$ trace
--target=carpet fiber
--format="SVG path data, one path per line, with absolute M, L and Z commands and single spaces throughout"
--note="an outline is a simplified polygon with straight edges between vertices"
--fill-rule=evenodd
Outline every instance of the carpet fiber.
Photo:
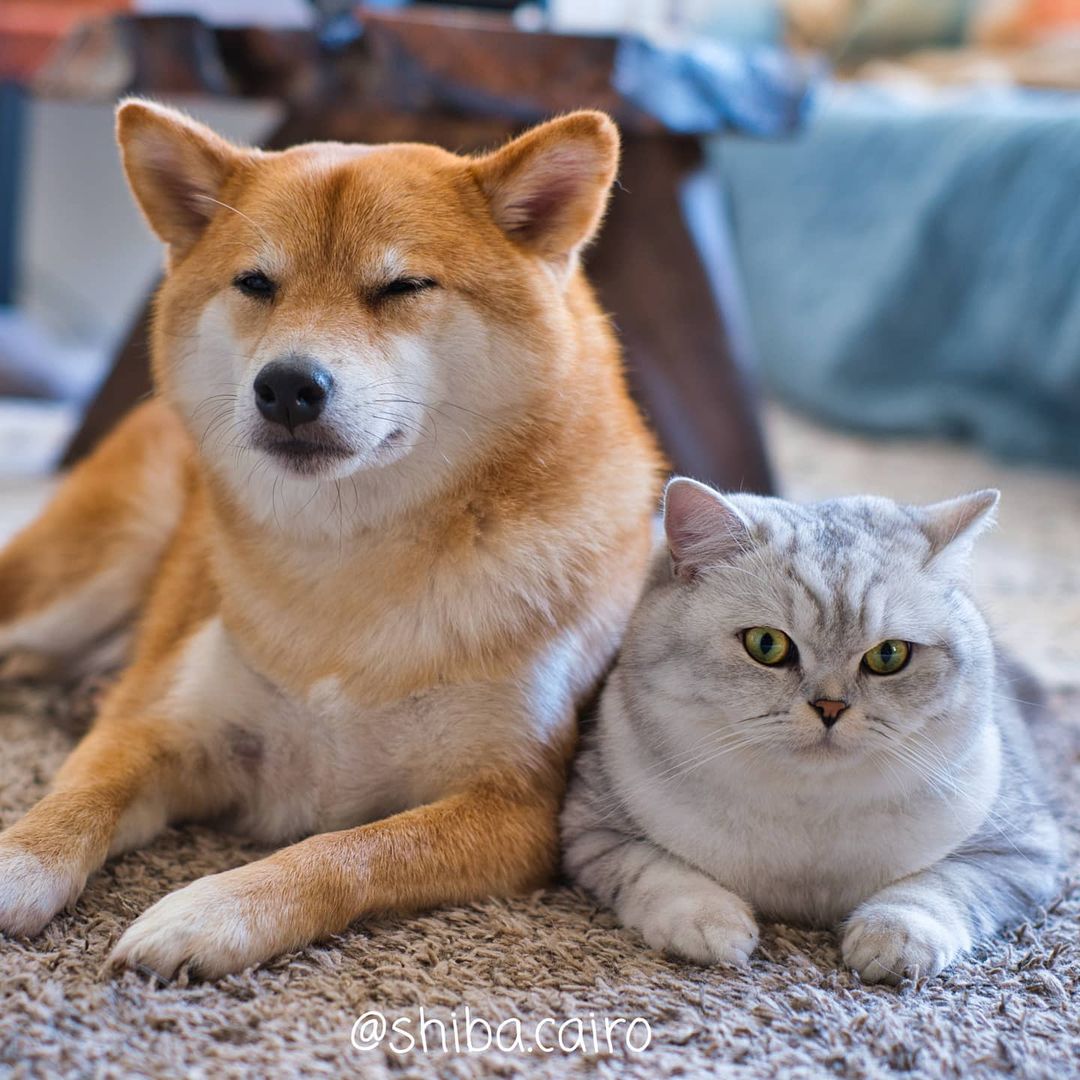
M 0 941 L 0 1076 L 297 1076 L 421 1077 L 624 1075 L 843 1076 L 1080 1075 L 1080 883 L 1065 881 L 1057 901 L 922 987 L 868 988 L 841 968 L 833 936 L 770 925 L 748 971 L 736 974 L 675 963 L 653 955 L 578 892 L 558 887 L 519 901 L 486 903 L 392 923 L 372 923 L 271 965 L 212 984 L 159 986 L 142 974 L 103 979 L 101 963 L 124 927 L 153 901 L 197 877 L 257 857 L 261 852 L 207 829 L 172 830 L 151 848 L 113 861 L 92 882 L 72 913 L 61 916 L 35 941 Z M 874 445 L 828 435 L 780 413 L 770 415 L 770 432 L 786 487 L 799 496 L 858 489 L 932 498 L 997 481 L 1006 490 L 1001 531 L 988 539 L 979 566 L 980 587 L 1004 635 L 1043 676 L 1052 701 L 1035 730 L 1050 777 L 1062 799 L 1072 869 L 1080 868 L 1080 567 L 1080 493 L 1075 480 L 997 469 L 949 448 Z M 73 709 L 62 689 L 25 687 L 4 691 L 0 701 L 0 824 L 9 824 L 41 794 L 72 741 L 61 722 Z M 512 1049 L 468 1052 L 465 1010 L 493 1026 L 520 1017 L 522 1038 Z M 400 1024 L 378 1049 L 355 1049 L 349 1041 L 355 1019 L 371 1010 Z M 651 1042 L 641 1053 L 626 1049 L 626 1026 L 615 1028 L 608 1052 L 604 1020 L 647 1020 Z M 436 1023 L 427 1025 L 428 1049 L 397 1053 L 419 1030 L 420 1009 L 447 1027 L 446 1053 Z M 645 1042 L 646 1030 L 640 1022 L 627 1036 L 635 1048 Z M 504 1045 L 513 1045 L 517 1029 L 511 1022 L 500 1029 Z M 358 1041 L 379 1024 L 370 1017 L 356 1032 Z M 451 1014 L 457 1015 L 461 1051 L 455 1051 Z M 484 1045 L 484 1029 L 474 1024 L 473 1045 Z

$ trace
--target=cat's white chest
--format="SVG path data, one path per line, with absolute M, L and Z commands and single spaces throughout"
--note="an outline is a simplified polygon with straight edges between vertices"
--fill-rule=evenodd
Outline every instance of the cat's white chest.
M 973 757 L 964 794 L 924 794 L 906 803 L 847 798 L 837 781 L 803 789 L 779 776 L 772 785 L 736 766 L 670 784 L 648 782 L 639 775 L 635 784 L 620 784 L 633 814 L 656 842 L 738 894 L 763 917 L 821 926 L 833 925 L 886 885 L 939 861 L 979 827 L 996 790 L 1000 771 L 1000 749 L 995 730 L 990 728 L 986 744 Z M 615 771 L 634 770 L 628 756 Z
M 789 807 L 768 809 L 758 806 L 738 814 L 728 803 L 720 813 L 710 812 L 706 829 L 686 844 L 686 856 L 749 901 L 761 916 L 822 925 L 832 925 L 885 885 L 934 862 L 944 853 L 937 815 L 927 815 L 928 820 L 907 818 L 902 822 L 887 812 L 822 813 L 821 807 L 796 803 Z

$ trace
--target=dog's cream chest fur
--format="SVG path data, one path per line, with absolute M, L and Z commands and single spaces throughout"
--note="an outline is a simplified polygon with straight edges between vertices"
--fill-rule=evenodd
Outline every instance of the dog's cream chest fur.
M 242 805 L 235 808 L 237 829 L 270 842 L 353 824 L 400 809 L 401 795 L 391 798 L 391 777 L 400 787 L 399 761 L 411 746 L 408 711 L 399 709 L 392 728 L 387 723 L 387 710 L 363 711 L 345 697 L 335 679 L 320 680 L 303 696 L 285 693 L 249 666 L 220 619 L 215 617 L 194 634 L 181 657 L 169 703 L 175 721 L 213 731 L 199 733 L 219 746 L 218 760 L 244 792 Z
M 570 720 L 580 688 L 571 673 L 580 661 L 582 634 L 566 631 L 521 679 L 505 685 L 494 683 L 435 687 L 378 709 L 358 703 L 334 677 L 317 680 L 301 693 L 283 691 L 249 664 L 220 618 L 213 618 L 192 635 L 180 659 L 168 703 L 174 721 L 199 729 L 200 736 L 220 747 L 216 759 L 229 774 L 230 787 L 245 793 L 234 809 L 237 830 L 268 842 L 353 826 L 438 798 L 456 779 L 491 762 L 491 746 L 519 747 L 519 760 L 526 760 L 550 729 Z M 532 730 L 520 728 L 522 711 L 532 719 Z M 510 727 L 516 715 L 518 732 Z

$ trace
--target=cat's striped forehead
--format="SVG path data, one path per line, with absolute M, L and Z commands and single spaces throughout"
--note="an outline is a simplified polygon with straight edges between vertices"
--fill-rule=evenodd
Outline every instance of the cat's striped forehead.
M 929 541 L 915 510 L 887 499 L 870 496 L 840 498 L 812 504 L 799 504 L 779 499 L 740 495 L 728 497 L 751 521 L 757 538 L 793 556 L 807 551 L 835 559 L 843 559 L 880 549 L 884 545 L 889 547 L 898 546 L 912 556 L 929 554 Z
M 940 635 L 942 621 L 952 606 L 952 586 L 926 571 L 932 546 L 914 511 L 884 499 L 859 497 L 806 505 L 739 495 L 731 499 L 752 523 L 753 542 L 728 570 L 717 571 L 742 619 L 752 617 L 751 607 L 761 612 L 759 618 L 799 632 L 803 638 L 828 642 L 830 647 L 861 647 L 876 637 L 902 633 L 912 636 Z

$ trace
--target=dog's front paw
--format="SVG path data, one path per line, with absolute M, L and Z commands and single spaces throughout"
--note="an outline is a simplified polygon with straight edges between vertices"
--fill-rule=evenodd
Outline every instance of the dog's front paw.
M 272 958 L 288 946 L 275 941 L 276 912 L 273 897 L 267 897 L 262 909 L 247 884 L 246 867 L 202 878 L 164 897 L 136 919 L 121 937 L 109 957 L 108 966 L 116 973 L 125 968 L 148 969 L 164 979 L 172 979 L 183 966 L 202 978 L 215 978 L 241 970 Z
M 0 834 L 0 933 L 16 936 L 33 936 L 41 932 L 54 916 L 75 901 L 82 890 L 85 880 L 82 875 L 67 870 L 35 854 L 5 834 Z
M 858 972 L 864 982 L 900 983 L 905 978 L 921 979 L 935 977 L 971 944 L 965 935 L 915 904 L 887 903 L 870 901 L 855 911 L 845 927 L 841 948 L 844 962 Z
M 745 966 L 758 944 L 758 927 L 749 906 L 737 896 L 711 879 L 693 870 L 669 863 L 657 863 L 642 874 L 619 911 L 625 923 L 639 931 L 651 947 L 698 963 Z

